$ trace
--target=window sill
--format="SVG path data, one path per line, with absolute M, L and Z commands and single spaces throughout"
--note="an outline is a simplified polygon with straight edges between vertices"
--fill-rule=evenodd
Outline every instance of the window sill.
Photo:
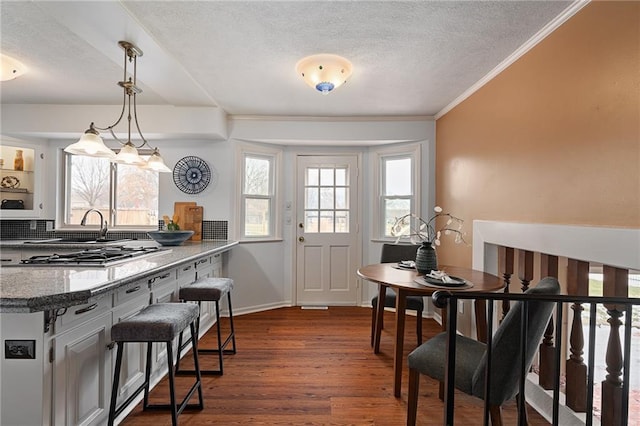
M 281 238 L 271 238 L 267 239 L 246 239 L 242 240 L 242 239 L 238 240 L 239 244 L 243 244 L 262 243 L 270 243 L 281 242 L 285 241 Z

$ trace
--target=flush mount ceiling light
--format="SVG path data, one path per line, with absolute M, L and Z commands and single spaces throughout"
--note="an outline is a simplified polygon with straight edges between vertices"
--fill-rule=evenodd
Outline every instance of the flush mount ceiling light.
M 158 148 L 152 148 L 142 134 L 138 122 L 136 107 L 136 95 L 143 91 L 136 86 L 137 68 L 137 57 L 142 56 L 143 52 L 138 47 L 127 41 L 119 41 L 119 45 L 124 51 L 124 79 L 117 84 L 122 87 L 124 92 L 122 109 L 119 117 L 115 123 L 105 128 L 98 127 L 92 122 L 79 141 L 66 147 L 64 151 L 72 154 L 96 157 L 107 158 L 116 163 L 135 165 L 145 169 L 169 173 L 173 171 L 167 167 L 160 155 Z M 117 154 L 105 145 L 97 130 L 109 131 L 114 139 L 123 145 Z M 120 123 L 125 115 L 125 111 L 128 123 L 128 133 L 126 141 L 120 140 L 115 134 L 113 129 Z M 135 146 L 131 140 L 131 132 L 132 118 L 142 144 Z M 138 149 L 142 148 L 146 146 L 154 151 L 147 162 L 138 153 Z M 131 77 L 127 72 L 127 62 L 133 62 L 133 69 Z
M 12 80 L 24 74 L 28 69 L 19 61 L 15 59 L 4 54 L 0 54 L 0 59 L 1 64 L 0 71 L 0 81 L 7 81 Z
M 325 95 L 345 83 L 352 73 L 352 64 L 346 59 L 340 56 L 332 54 L 318 54 L 302 58 L 296 65 L 296 71 L 304 80 L 310 86 Z

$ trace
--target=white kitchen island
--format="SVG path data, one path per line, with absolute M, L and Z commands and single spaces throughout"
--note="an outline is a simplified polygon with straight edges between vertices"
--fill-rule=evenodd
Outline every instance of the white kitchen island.
M 223 271 L 223 256 L 238 242 L 228 241 L 204 241 L 186 243 L 151 255 L 110 266 L 7 266 L 0 269 L 0 338 L 2 342 L 2 359 L 0 363 L 0 424 L 9 426 L 58 425 L 106 425 L 114 359 L 110 334 L 111 325 L 138 312 L 150 303 L 176 301 L 178 289 L 203 276 L 220 276 Z M 139 344 L 128 347 L 118 397 L 122 401 L 143 381 L 145 346 Z M 165 349 L 161 347 L 154 350 L 152 384 L 156 384 L 166 373 Z M 37 249 L 40 253 L 61 248 L 44 245 L 27 247 L 2 243 L 2 252 L 22 251 L 22 257 Z M 213 304 L 204 302 L 201 314 L 201 336 L 213 324 L 215 313 Z M 130 241 L 126 245 L 157 244 L 151 241 Z

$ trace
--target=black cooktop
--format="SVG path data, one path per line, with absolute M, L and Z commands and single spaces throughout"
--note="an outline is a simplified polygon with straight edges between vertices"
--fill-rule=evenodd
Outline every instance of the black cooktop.
M 90 266 L 108 266 L 128 260 L 146 255 L 160 252 L 167 250 L 159 247 L 106 247 L 91 249 L 86 249 L 81 251 L 66 253 L 33 256 L 27 259 L 22 259 L 19 266 L 26 266 L 30 265 L 37 266 L 73 265 Z

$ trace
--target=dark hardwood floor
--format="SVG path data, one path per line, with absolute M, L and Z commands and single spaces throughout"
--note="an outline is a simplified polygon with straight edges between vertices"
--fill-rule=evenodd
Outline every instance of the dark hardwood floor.
M 225 356 L 224 376 L 203 378 L 205 409 L 201 411 L 184 411 L 179 418 L 180 425 L 401 425 L 406 424 L 407 378 L 406 356 L 415 346 L 415 317 L 407 317 L 405 345 L 405 360 L 402 396 L 399 400 L 393 396 L 393 341 L 394 313 L 386 312 L 380 354 L 374 355 L 370 344 L 371 309 L 356 307 L 332 307 L 327 310 L 305 310 L 298 308 L 285 308 L 235 317 L 238 354 Z M 418 409 L 418 425 L 442 425 L 443 404 L 438 398 L 438 383 L 422 376 Z M 456 397 L 456 425 L 482 425 L 482 400 L 458 393 Z M 142 411 L 139 405 L 121 424 L 129 426 L 144 425 L 171 425 L 169 412 Z M 422 326 L 425 340 L 439 332 L 439 324 L 426 318 Z M 151 394 L 151 402 L 165 401 L 167 385 L 165 378 Z M 512 402 L 504 407 L 505 424 L 516 424 L 516 404 Z M 192 382 L 190 377 L 177 377 L 180 400 Z M 545 425 L 550 424 L 529 408 L 530 425 Z M 211 347 L 216 333 L 211 330 L 200 342 L 201 347 Z M 212 354 L 200 357 L 201 364 L 211 363 Z M 222 322 L 226 328 L 229 322 L 226 318 Z

